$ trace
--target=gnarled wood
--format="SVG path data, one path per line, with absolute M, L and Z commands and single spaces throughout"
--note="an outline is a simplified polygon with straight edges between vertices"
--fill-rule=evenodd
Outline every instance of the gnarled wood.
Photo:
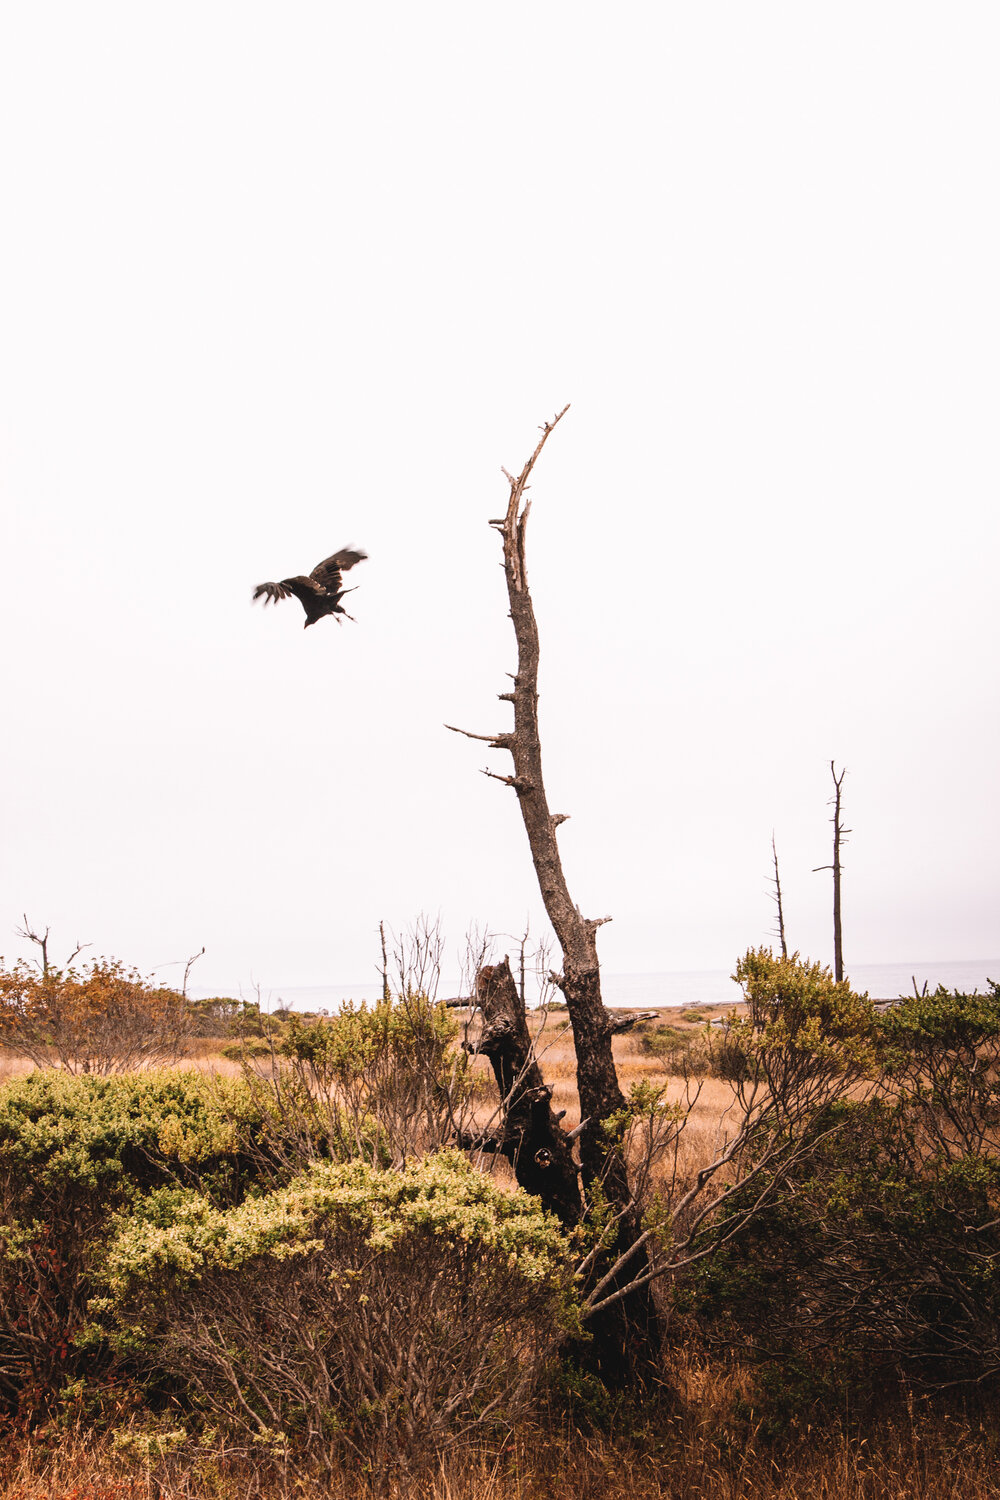
M 482 1030 L 474 1051 L 489 1058 L 501 1098 L 502 1122 L 493 1146 L 511 1161 L 518 1183 L 528 1192 L 538 1196 L 567 1226 L 578 1223 L 583 1205 L 579 1182 L 579 1170 L 573 1157 L 571 1142 L 551 1107 L 551 1088 L 546 1085 L 534 1053 L 523 1004 L 506 955 L 500 964 L 483 966 L 477 977 L 477 996 L 482 1018 Z
M 601 1122 L 625 1106 L 612 1056 L 612 1022 L 602 1002 L 596 932 L 601 920 L 584 918 L 570 897 L 555 832 L 563 818 L 550 812 L 544 784 L 538 714 L 539 635 L 528 583 L 526 561 L 526 529 L 531 503 L 525 496 L 532 470 L 551 432 L 565 414 L 567 406 L 545 425 L 535 449 L 517 477 L 506 475 L 511 489 L 501 529 L 506 583 L 519 659 L 512 694 L 514 733 L 503 735 L 503 747 L 513 756 L 514 774 L 510 782 L 517 795 L 542 899 L 563 955 L 563 970 L 556 980 L 566 999 L 575 1044 L 581 1117 L 589 1120 L 581 1139 L 581 1157 L 585 1184 L 600 1178 L 607 1172 L 607 1142 Z
M 632 1194 L 618 1132 L 608 1130 L 605 1123 L 626 1109 L 612 1054 L 612 1037 L 617 1027 L 602 1001 L 596 932 L 609 918 L 585 918 L 570 897 L 555 832 L 567 815 L 550 813 L 544 785 L 538 715 L 539 636 L 527 579 L 526 530 L 531 503 L 526 497 L 529 478 L 548 438 L 567 408 L 543 425 L 536 448 L 517 477 L 504 472 L 511 487 L 505 517 L 489 522 L 502 535 L 505 577 L 519 660 L 511 691 L 499 695 L 513 704 L 513 731 L 477 737 L 512 754 L 513 775 L 486 774 L 509 785 L 516 793 L 544 906 L 562 951 L 563 971 L 553 977 L 565 997 L 574 1039 L 582 1128 L 579 1140 L 584 1190 L 591 1195 L 600 1190 L 619 1218 L 615 1256 L 635 1243 L 636 1249 L 614 1284 L 622 1289 L 622 1298 L 593 1325 L 595 1362 L 603 1375 L 628 1380 L 647 1368 L 659 1331 L 647 1284 L 629 1292 L 624 1289 L 647 1274 L 647 1263 L 638 1209 Z

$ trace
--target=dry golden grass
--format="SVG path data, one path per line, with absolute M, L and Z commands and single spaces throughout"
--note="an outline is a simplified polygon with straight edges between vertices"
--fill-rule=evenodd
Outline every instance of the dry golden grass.
M 575 1084 L 576 1064 L 571 1031 L 565 1011 L 530 1012 L 528 1024 L 535 1037 L 539 1061 L 546 1080 L 553 1088 L 553 1109 L 566 1111 L 564 1125 L 568 1130 L 580 1122 L 579 1102 Z M 632 1083 L 643 1080 L 657 1084 L 666 1083 L 670 1100 L 682 1101 L 686 1085 L 666 1072 L 661 1058 L 642 1050 L 640 1035 L 625 1032 L 614 1039 L 614 1052 L 621 1085 L 626 1094 Z M 705 1079 L 686 1128 L 685 1154 L 708 1156 L 722 1117 L 732 1098 L 728 1086 L 715 1080 Z M 237 1077 L 243 1072 L 240 1062 L 223 1056 L 223 1049 L 232 1044 L 225 1039 L 195 1038 L 186 1042 L 183 1055 L 173 1066 L 180 1069 L 194 1068 L 223 1077 Z M 32 1072 L 34 1063 L 0 1047 L 0 1082 Z M 660 1018 L 681 1032 L 696 1033 L 704 1023 L 684 1020 L 679 1010 L 660 1009 Z M 472 1068 L 488 1084 L 493 1076 L 485 1058 L 473 1057 Z M 474 1020 L 466 1027 L 466 1013 L 459 1013 L 463 1036 L 474 1040 L 479 1030 Z M 706 1018 L 716 1012 L 707 1008 Z
M 194 1068 L 227 1076 L 238 1076 L 242 1070 L 240 1064 L 222 1056 L 222 1049 L 230 1044 L 225 1039 L 199 1038 L 188 1041 L 185 1045 L 182 1056 L 169 1066 L 178 1069 Z M 8 1048 L 0 1047 L 0 1084 L 10 1079 L 23 1076 L 34 1071 L 36 1066 L 30 1059 L 20 1056 Z M 164 1065 L 155 1063 L 150 1065 L 157 1068 Z
M 912 1409 L 875 1427 L 868 1436 L 848 1435 L 838 1428 L 801 1435 L 794 1444 L 770 1447 L 752 1427 L 734 1428 L 728 1419 L 739 1372 L 720 1373 L 681 1355 L 671 1376 L 677 1394 L 671 1415 L 640 1437 L 590 1433 L 560 1419 L 513 1434 L 493 1452 L 456 1446 L 439 1459 L 419 1467 L 401 1464 L 377 1476 L 365 1476 L 355 1460 L 321 1479 L 232 1452 L 194 1454 L 150 1467 L 124 1457 L 108 1435 L 96 1438 L 80 1428 L 0 1443 L 0 1500 L 189 1500 L 203 1496 L 221 1500 L 357 1500 L 370 1495 L 382 1500 L 994 1500 L 998 1493 L 996 1435 L 975 1418 L 928 1414 Z
M 724 1082 L 710 1078 L 698 1079 L 688 1091 L 688 1083 L 667 1070 L 661 1057 L 643 1050 L 640 1033 L 626 1032 L 614 1037 L 613 1048 L 620 1084 L 626 1095 L 633 1083 L 643 1081 L 666 1086 L 668 1100 L 679 1103 L 692 1100 L 689 1122 L 685 1129 L 685 1153 L 704 1161 L 710 1157 L 725 1113 L 732 1105 L 732 1088 Z M 553 1088 L 553 1108 L 567 1110 L 564 1124 L 568 1129 L 579 1122 L 580 1114 L 575 1082 L 576 1064 L 571 1032 L 564 1012 L 555 1011 L 544 1015 L 534 1014 L 529 1018 L 541 1067 L 546 1080 Z M 696 1035 L 710 1017 L 721 1013 L 721 1007 L 704 1009 L 704 1020 L 691 1021 L 683 1017 L 693 1012 L 663 1008 L 658 1013 L 660 1020 L 682 1033 Z
M 5 1049 L 0 1048 L 0 1085 L 12 1078 L 23 1076 L 34 1070 L 34 1065 L 30 1060 L 19 1057 Z
M 834 1421 L 791 1434 L 782 1445 L 771 1445 L 754 1417 L 736 1419 L 739 1400 L 747 1410 L 751 1374 L 738 1366 L 708 1360 L 696 1351 L 680 1348 L 673 1351 L 665 1380 L 670 1393 L 664 1412 L 645 1411 L 650 1424 L 636 1433 L 634 1416 L 599 1434 L 558 1415 L 512 1435 L 496 1452 L 455 1447 L 434 1465 L 414 1472 L 403 1465 L 373 1480 L 352 1463 L 322 1480 L 234 1452 L 193 1454 L 149 1468 L 121 1454 L 109 1434 L 96 1437 L 83 1428 L 53 1429 L 30 1435 L 0 1430 L 0 1500 L 266 1500 L 355 1500 L 371 1494 L 383 1500 L 993 1500 L 1000 1495 L 1000 1423 L 966 1415 L 905 1406 L 861 1434 Z M 567 1108 L 567 1126 L 579 1120 L 572 1042 L 563 1011 L 533 1018 L 544 1075 L 554 1085 L 556 1108 Z M 727 1083 L 703 1079 L 683 1141 L 684 1160 L 693 1167 L 709 1158 L 732 1096 Z M 614 1041 L 622 1088 L 639 1079 L 666 1082 L 670 1097 L 681 1099 L 685 1083 L 664 1073 L 661 1060 L 642 1050 L 639 1037 L 627 1032 Z M 223 1042 L 192 1043 L 182 1065 L 232 1075 L 240 1066 L 220 1056 Z M 30 1065 L 0 1053 L 0 1079 L 29 1071 Z M 662 1019 L 682 1031 L 700 1025 L 668 1010 Z M 474 1065 L 489 1075 L 484 1059 Z

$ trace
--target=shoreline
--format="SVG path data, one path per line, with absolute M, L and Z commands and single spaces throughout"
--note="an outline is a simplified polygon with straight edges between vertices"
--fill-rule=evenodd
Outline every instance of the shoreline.
M 602 972 L 603 1001 L 609 1009 L 673 1008 L 700 1004 L 717 1005 L 741 1004 L 743 994 L 726 969 L 628 973 Z M 906 961 L 848 966 L 847 978 L 857 992 L 879 999 L 896 999 L 913 992 L 914 980 L 919 988 L 925 983 L 931 993 L 940 985 L 950 990 L 985 992 L 990 978 L 1000 982 L 1000 957 L 993 959 L 949 960 L 930 962 Z M 203 999 L 227 995 L 252 1001 L 259 998 L 265 1012 L 281 1008 L 314 1012 L 337 1009 L 349 1001 L 374 1003 L 382 996 L 381 978 L 376 977 L 369 981 L 338 984 L 242 986 L 234 990 L 203 985 L 194 986 L 188 991 L 192 998 Z M 436 992 L 442 1000 L 461 996 L 463 985 L 453 976 L 441 980 Z M 529 980 L 528 1006 L 537 1005 L 538 987 Z

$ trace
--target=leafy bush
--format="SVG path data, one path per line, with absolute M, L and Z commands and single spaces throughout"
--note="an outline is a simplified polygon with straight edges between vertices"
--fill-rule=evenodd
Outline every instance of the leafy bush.
M 236 1042 L 231 1042 L 221 1049 L 221 1055 L 229 1061 L 240 1063 L 246 1063 L 256 1059 L 274 1056 L 274 1047 L 272 1043 L 262 1038 L 250 1036 Z
M 879 1017 L 878 1032 L 887 1091 L 919 1113 L 922 1129 L 940 1157 L 952 1163 L 969 1156 L 995 1158 L 1000 1150 L 1000 984 L 991 982 L 986 995 L 949 992 L 941 986 L 932 996 L 906 997 Z
M 273 1148 L 295 1166 L 314 1158 L 346 1160 L 359 1155 L 396 1165 L 454 1140 L 458 1125 L 456 1112 L 469 1097 L 473 1083 L 466 1054 L 452 1047 L 459 1028 L 452 1011 L 420 994 L 410 994 L 397 999 L 385 998 L 373 1006 L 349 1004 L 335 1017 L 308 1019 L 291 1012 L 265 1045 L 283 1065 L 263 1079 L 254 1063 L 261 1046 L 244 1049 L 245 1076 L 270 1124 Z
M 204 1194 L 152 1195 L 121 1221 L 105 1262 L 105 1315 L 115 1323 L 120 1348 L 144 1352 L 150 1366 L 179 1376 L 213 1428 L 268 1444 L 284 1433 L 299 1448 L 323 1460 L 343 1441 L 365 1456 L 407 1453 L 514 1416 L 525 1407 L 544 1359 L 576 1319 L 568 1245 L 557 1222 L 522 1192 L 506 1192 L 452 1151 L 426 1157 L 402 1170 L 381 1170 L 361 1161 L 313 1164 L 286 1188 L 221 1211 Z
M 734 1037 L 726 1027 L 710 1033 L 704 1045 L 706 1070 L 714 1077 L 730 1083 L 747 1084 L 760 1076 L 750 1048 L 743 1043 L 739 1034 Z
M 640 1034 L 640 1046 L 643 1051 L 653 1055 L 662 1056 L 685 1050 L 691 1045 L 692 1035 L 666 1023 L 646 1027 Z
M 640 1032 L 639 1044 L 642 1051 L 660 1059 L 666 1071 L 696 1076 L 708 1071 L 708 1063 L 701 1034 L 682 1030 L 667 1024 L 656 1024 Z
M 748 1019 L 731 1018 L 730 1029 L 744 1031 L 748 1028 L 758 1036 L 757 1050 L 779 1049 L 810 1054 L 817 1060 L 825 1059 L 836 1067 L 848 1059 L 871 1058 L 870 1039 L 876 1016 L 867 996 L 854 994 L 847 980 L 835 981 L 828 968 L 793 955 L 779 958 L 764 948 L 748 951 L 739 962 L 733 978 L 743 986 Z
M 187 1001 L 192 1035 L 208 1038 L 225 1038 L 237 1035 L 261 1035 L 262 1023 L 259 1004 L 225 997 L 212 997 Z
M 176 991 L 153 986 L 117 960 L 100 958 L 78 969 L 46 967 L 39 973 L 20 962 L 9 970 L 0 968 L 0 1043 L 42 1067 L 56 1060 L 67 1072 L 105 1075 L 127 1071 L 143 1063 L 172 1062 L 178 1058 L 191 1025 L 187 1002 Z
M 874 1040 L 876 1016 L 868 995 L 855 995 L 847 981 L 835 981 L 828 968 L 793 955 L 779 958 L 764 948 L 748 951 L 739 962 L 733 978 L 744 987 L 746 1016 L 731 1015 L 720 1040 L 728 1047 L 745 1053 L 745 1076 L 763 1082 L 778 1102 L 806 1090 L 819 1095 L 837 1079 L 870 1076 L 879 1064 Z M 739 1071 L 730 1075 L 740 1082 Z
M 875 1021 L 871 1041 L 881 1062 L 876 1088 L 867 1099 L 841 1099 L 816 1121 L 812 1146 L 778 1185 L 767 1212 L 749 1221 L 700 1276 L 701 1305 L 715 1332 L 765 1360 L 810 1371 L 864 1371 L 870 1381 L 904 1370 L 908 1378 L 933 1386 L 992 1380 L 1000 1375 L 1000 994 L 994 985 L 988 997 L 946 992 L 905 1000 Z
M 219 1204 L 234 1202 L 243 1194 L 251 1168 L 247 1150 L 256 1116 L 244 1087 L 177 1071 L 112 1077 L 76 1076 L 44 1069 L 0 1087 L 0 1407 L 28 1407 L 51 1400 L 62 1383 L 94 1364 L 94 1354 L 83 1355 L 75 1345 L 85 1320 L 95 1261 L 113 1214 L 152 1189 L 166 1184 L 195 1185 Z

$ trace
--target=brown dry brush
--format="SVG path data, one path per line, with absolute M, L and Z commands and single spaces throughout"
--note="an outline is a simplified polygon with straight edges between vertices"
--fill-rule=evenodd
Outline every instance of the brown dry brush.
M 933 1417 L 914 1407 L 862 1437 L 839 1428 L 806 1434 L 796 1445 L 778 1453 L 748 1432 L 737 1440 L 723 1427 L 714 1403 L 718 1395 L 710 1374 L 701 1383 L 701 1398 L 673 1417 L 671 1425 L 646 1442 L 578 1430 L 562 1421 L 522 1428 L 500 1447 L 458 1446 L 443 1455 L 370 1473 L 358 1461 L 347 1458 L 323 1474 L 309 1474 L 237 1445 L 212 1452 L 191 1449 L 140 1461 L 131 1455 L 128 1428 L 100 1437 L 73 1425 L 25 1440 L 9 1433 L 0 1442 L 0 1500 L 185 1500 L 210 1495 L 219 1500 L 426 1500 L 858 1500 L 996 1500 L 997 1442 L 976 1416 Z
M 156 985 L 116 959 L 98 958 L 74 968 L 79 946 L 64 966 L 56 968 L 48 958 L 48 928 L 42 937 L 26 929 L 26 934 L 41 946 L 42 957 L 36 969 L 20 961 L 7 969 L 0 958 L 0 1044 L 40 1068 L 56 1065 L 67 1072 L 104 1076 L 132 1071 L 142 1066 L 174 1063 L 180 1058 L 193 1025 L 192 1010 L 182 993 Z
M 422 1312 L 449 1283 L 445 1264 L 435 1281 L 429 1257 L 420 1254 L 408 1268 L 382 1266 L 383 1281 L 365 1289 L 372 1305 L 393 1309 L 405 1284 L 413 1295 L 396 1328 L 384 1325 L 385 1380 L 380 1389 L 400 1390 L 399 1421 L 380 1443 L 369 1432 L 359 1441 L 323 1441 L 329 1360 L 319 1348 L 311 1373 L 298 1334 L 324 1313 L 320 1264 L 277 1267 L 277 1280 L 260 1305 L 267 1328 L 219 1282 L 214 1303 L 209 1277 L 195 1316 L 179 1319 L 197 1333 L 207 1317 L 224 1335 L 209 1351 L 213 1359 L 228 1346 L 243 1350 L 239 1392 L 264 1409 L 278 1377 L 298 1409 L 313 1403 L 316 1438 L 285 1468 L 230 1433 L 202 1449 L 190 1434 L 172 1459 L 157 1460 L 152 1471 L 163 1495 L 199 1494 L 310 1493 L 310 1471 L 321 1464 L 331 1475 L 322 1494 L 357 1493 L 369 1469 L 377 1493 L 463 1495 L 636 1495 L 911 1496 L 983 1495 L 992 1438 L 972 1417 L 919 1406 L 879 1425 L 876 1413 L 867 1436 L 838 1431 L 836 1414 L 794 1416 L 779 1442 L 767 1429 L 768 1415 L 724 1360 L 685 1363 L 676 1352 L 662 1372 L 676 1394 L 669 1408 L 630 1409 L 594 1407 L 594 1390 L 585 1383 L 551 1408 L 519 1406 L 513 1430 L 488 1445 L 461 1439 L 461 1421 L 429 1446 L 418 1440 L 452 1372 L 457 1378 L 452 1393 L 475 1408 L 475 1380 L 447 1342 L 439 1348 L 438 1369 L 422 1372 L 436 1390 L 405 1392 L 406 1380 L 422 1378 L 405 1360 L 404 1339 L 419 1332 Z M 821 1114 L 846 1082 L 857 1093 L 865 1053 L 867 1008 L 817 967 L 750 954 L 742 966 L 751 1006 L 748 1020 L 732 1023 L 724 1045 L 744 1061 L 725 1085 L 733 1118 L 758 1134 L 744 1139 L 745 1154 L 713 1151 L 692 1162 L 680 1149 L 703 1076 L 692 1079 L 686 1108 L 636 1107 L 623 1127 L 633 1188 L 651 1206 L 658 1191 L 661 1216 L 647 1242 L 667 1280 L 719 1239 L 736 1244 L 740 1226 L 756 1220 L 774 1182 L 796 1192 L 816 1140 L 782 1133 L 795 1121 L 796 1100 Z M 928 1148 L 975 1159 L 996 1157 L 996 1001 L 932 999 L 901 1008 L 886 1026 L 891 1044 L 884 1087 L 912 1092 L 929 1119 L 921 1138 Z M 385 1097 L 390 1121 L 402 1107 L 417 1128 L 429 1089 L 392 1080 L 423 1055 L 408 1045 L 414 1018 L 428 1011 L 401 1008 L 395 1063 L 363 1045 L 355 1061 L 377 1064 L 370 1080 L 376 1115 Z M 64 1408 L 33 1447 L 15 1446 L 21 1495 L 72 1490 L 70 1460 L 63 1441 Z M 467 1335 L 465 1353 L 476 1357 L 477 1312 L 457 1305 L 444 1310 L 446 1325 Z M 505 1091 L 513 1129 L 519 1121 L 517 1094 L 531 1051 Z M 197 1339 L 188 1341 L 184 1376 L 199 1384 Z M 366 1313 L 351 1323 L 350 1354 L 361 1356 Z M 77 1079 L 65 1086 L 119 1089 L 130 1082 Z M 122 1470 L 110 1455 L 107 1484 L 139 1482 Z M 823 1045 L 807 1047 L 802 1038 L 820 1018 Z M 471 1285 L 471 1267 L 453 1283 L 456 1295 Z M 918 1091 L 932 1073 L 937 1087 L 930 1098 Z M 600 1282 L 591 1279 L 585 1295 L 600 1299 Z M 721 1044 L 708 1032 L 703 1043 L 710 1051 Z M 439 1063 L 450 1055 L 437 1036 Z
M 290 1013 L 279 1026 L 264 1018 L 262 1041 L 254 1037 L 240 1055 L 244 1084 L 266 1126 L 259 1141 L 259 1165 L 265 1180 L 281 1181 L 314 1160 L 346 1161 L 361 1156 L 392 1167 L 462 1141 L 473 1133 L 482 1098 L 482 1081 L 473 1074 L 468 1053 L 455 1045 L 459 1027 L 453 1012 L 433 998 L 439 982 L 442 941 L 436 924 L 420 918 L 410 931 L 394 941 L 395 984 L 384 969 L 384 997 L 374 1005 L 347 1003 L 335 1018 L 305 1019 Z

